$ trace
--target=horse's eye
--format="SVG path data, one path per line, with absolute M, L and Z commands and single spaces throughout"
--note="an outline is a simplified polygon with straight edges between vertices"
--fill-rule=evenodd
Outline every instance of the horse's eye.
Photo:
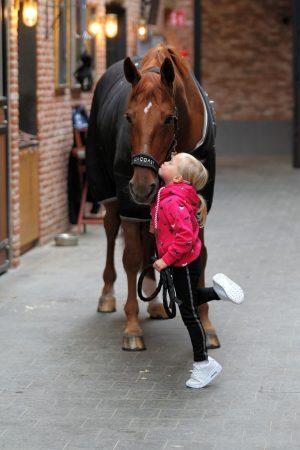
M 172 122 L 173 118 L 173 117 L 174 116 L 170 115 L 166 117 L 164 123 L 165 124 L 170 124 Z
M 124 114 L 125 117 L 127 121 L 131 124 L 132 124 L 132 119 L 130 115 L 128 114 Z

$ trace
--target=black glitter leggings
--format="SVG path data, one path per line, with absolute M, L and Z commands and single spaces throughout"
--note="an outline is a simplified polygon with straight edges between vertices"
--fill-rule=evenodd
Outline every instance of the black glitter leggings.
M 198 312 L 198 306 L 209 301 L 220 299 L 213 288 L 197 288 L 200 275 L 200 256 L 195 261 L 183 267 L 173 267 L 173 279 L 177 297 L 183 302 L 179 307 L 182 319 L 188 330 L 193 347 L 194 357 L 194 361 L 202 361 L 207 359 L 206 338 L 205 332 L 201 323 Z

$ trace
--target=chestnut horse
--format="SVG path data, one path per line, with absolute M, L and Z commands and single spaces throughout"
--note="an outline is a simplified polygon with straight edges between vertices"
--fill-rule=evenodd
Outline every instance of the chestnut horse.
M 214 147 L 215 125 L 207 95 L 199 85 L 183 59 L 173 48 L 160 44 L 147 52 L 143 58 L 126 59 L 111 66 L 99 80 L 95 90 L 90 116 L 87 143 L 87 174 L 91 191 L 94 197 L 105 204 L 106 212 L 104 223 L 107 240 L 106 264 L 103 275 L 104 285 L 98 307 L 99 312 L 112 312 L 116 310 L 116 301 L 114 293 L 114 283 L 116 279 L 116 273 L 114 265 L 114 250 L 116 237 L 121 223 L 125 242 L 123 262 L 128 282 L 128 297 L 124 308 L 127 318 L 124 331 L 122 349 L 127 350 L 145 350 L 143 335 L 138 316 L 139 311 L 136 288 L 138 271 L 149 262 L 154 250 L 154 238 L 149 232 L 149 205 L 154 199 L 159 186 L 158 167 L 174 150 L 192 153 L 204 163 L 210 174 L 209 182 L 202 193 L 206 199 L 209 209 L 212 201 L 215 172 L 215 151 Z M 201 305 L 200 316 L 208 337 L 208 347 L 215 348 L 219 346 L 218 338 L 208 316 L 208 305 Z M 162 305 L 157 299 L 149 304 L 148 311 L 151 318 L 167 318 Z M 204 245 L 201 255 L 202 265 L 202 275 L 198 285 L 204 286 L 204 271 L 208 254 Z M 155 277 L 153 272 L 144 283 L 146 294 L 154 291 Z

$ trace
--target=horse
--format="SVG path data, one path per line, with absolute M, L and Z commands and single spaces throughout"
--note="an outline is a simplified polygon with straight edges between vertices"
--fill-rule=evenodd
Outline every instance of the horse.
M 107 241 L 106 262 L 103 274 L 104 284 L 98 305 L 98 312 L 109 313 L 116 311 L 116 300 L 114 292 L 116 273 L 114 262 L 115 241 L 121 224 L 123 230 L 124 242 L 123 265 L 127 276 L 128 290 L 124 310 L 127 318 L 124 329 L 122 346 L 123 350 L 133 351 L 142 350 L 146 348 L 140 323 L 138 317 L 139 310 L 137 298 L 137 276 L 139 271 L 149 263 L 154 251 L 154 237 L 149 231 L 149 206 L 154 199 L 159 187 L 158 168 L 174 151 L 191 153 L 203 162 L 209 173 L 209 180 L 202 193 L 207 202 L 208 211 L 212 205 L 215 175 L 215 121 L 212 107 L 207 95 L 184 60 L 175 49 L 164 44 L 159 44 L 141 57 L 126 58 L 112 65 L 100 78 L 95 89 L 90 113 L 86 149 L 86 168 L 90 191 L 95 199 L 103 203 L 106 209 L 104 224 Z M 207 304 L 200 306 L 200 317 L 207 335 L 207 348 L 218 348 L 220 344 L 214 328 L 209 318 Z M 166 319 L 166 314 L 161 303 L 155 298 L 147 307 L 151 318 Z M 155 275 L 153 270 L 144 281 L 145 293 L 153 292 L 155 285 Z M 207 257 L 207 250 L 204 244 L 201 253 L 202 274 L 198 286 L 204 286 L 204 273 Z M 203 230 L 201 237 L 204 242 Z

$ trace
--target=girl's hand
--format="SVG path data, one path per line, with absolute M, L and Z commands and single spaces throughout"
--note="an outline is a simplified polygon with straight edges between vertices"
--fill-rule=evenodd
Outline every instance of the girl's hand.
M 159 259 L 154 262 L 153 267 L 159 272 L 164 269 L 168 266 L 164 261 L 163 259 Z

